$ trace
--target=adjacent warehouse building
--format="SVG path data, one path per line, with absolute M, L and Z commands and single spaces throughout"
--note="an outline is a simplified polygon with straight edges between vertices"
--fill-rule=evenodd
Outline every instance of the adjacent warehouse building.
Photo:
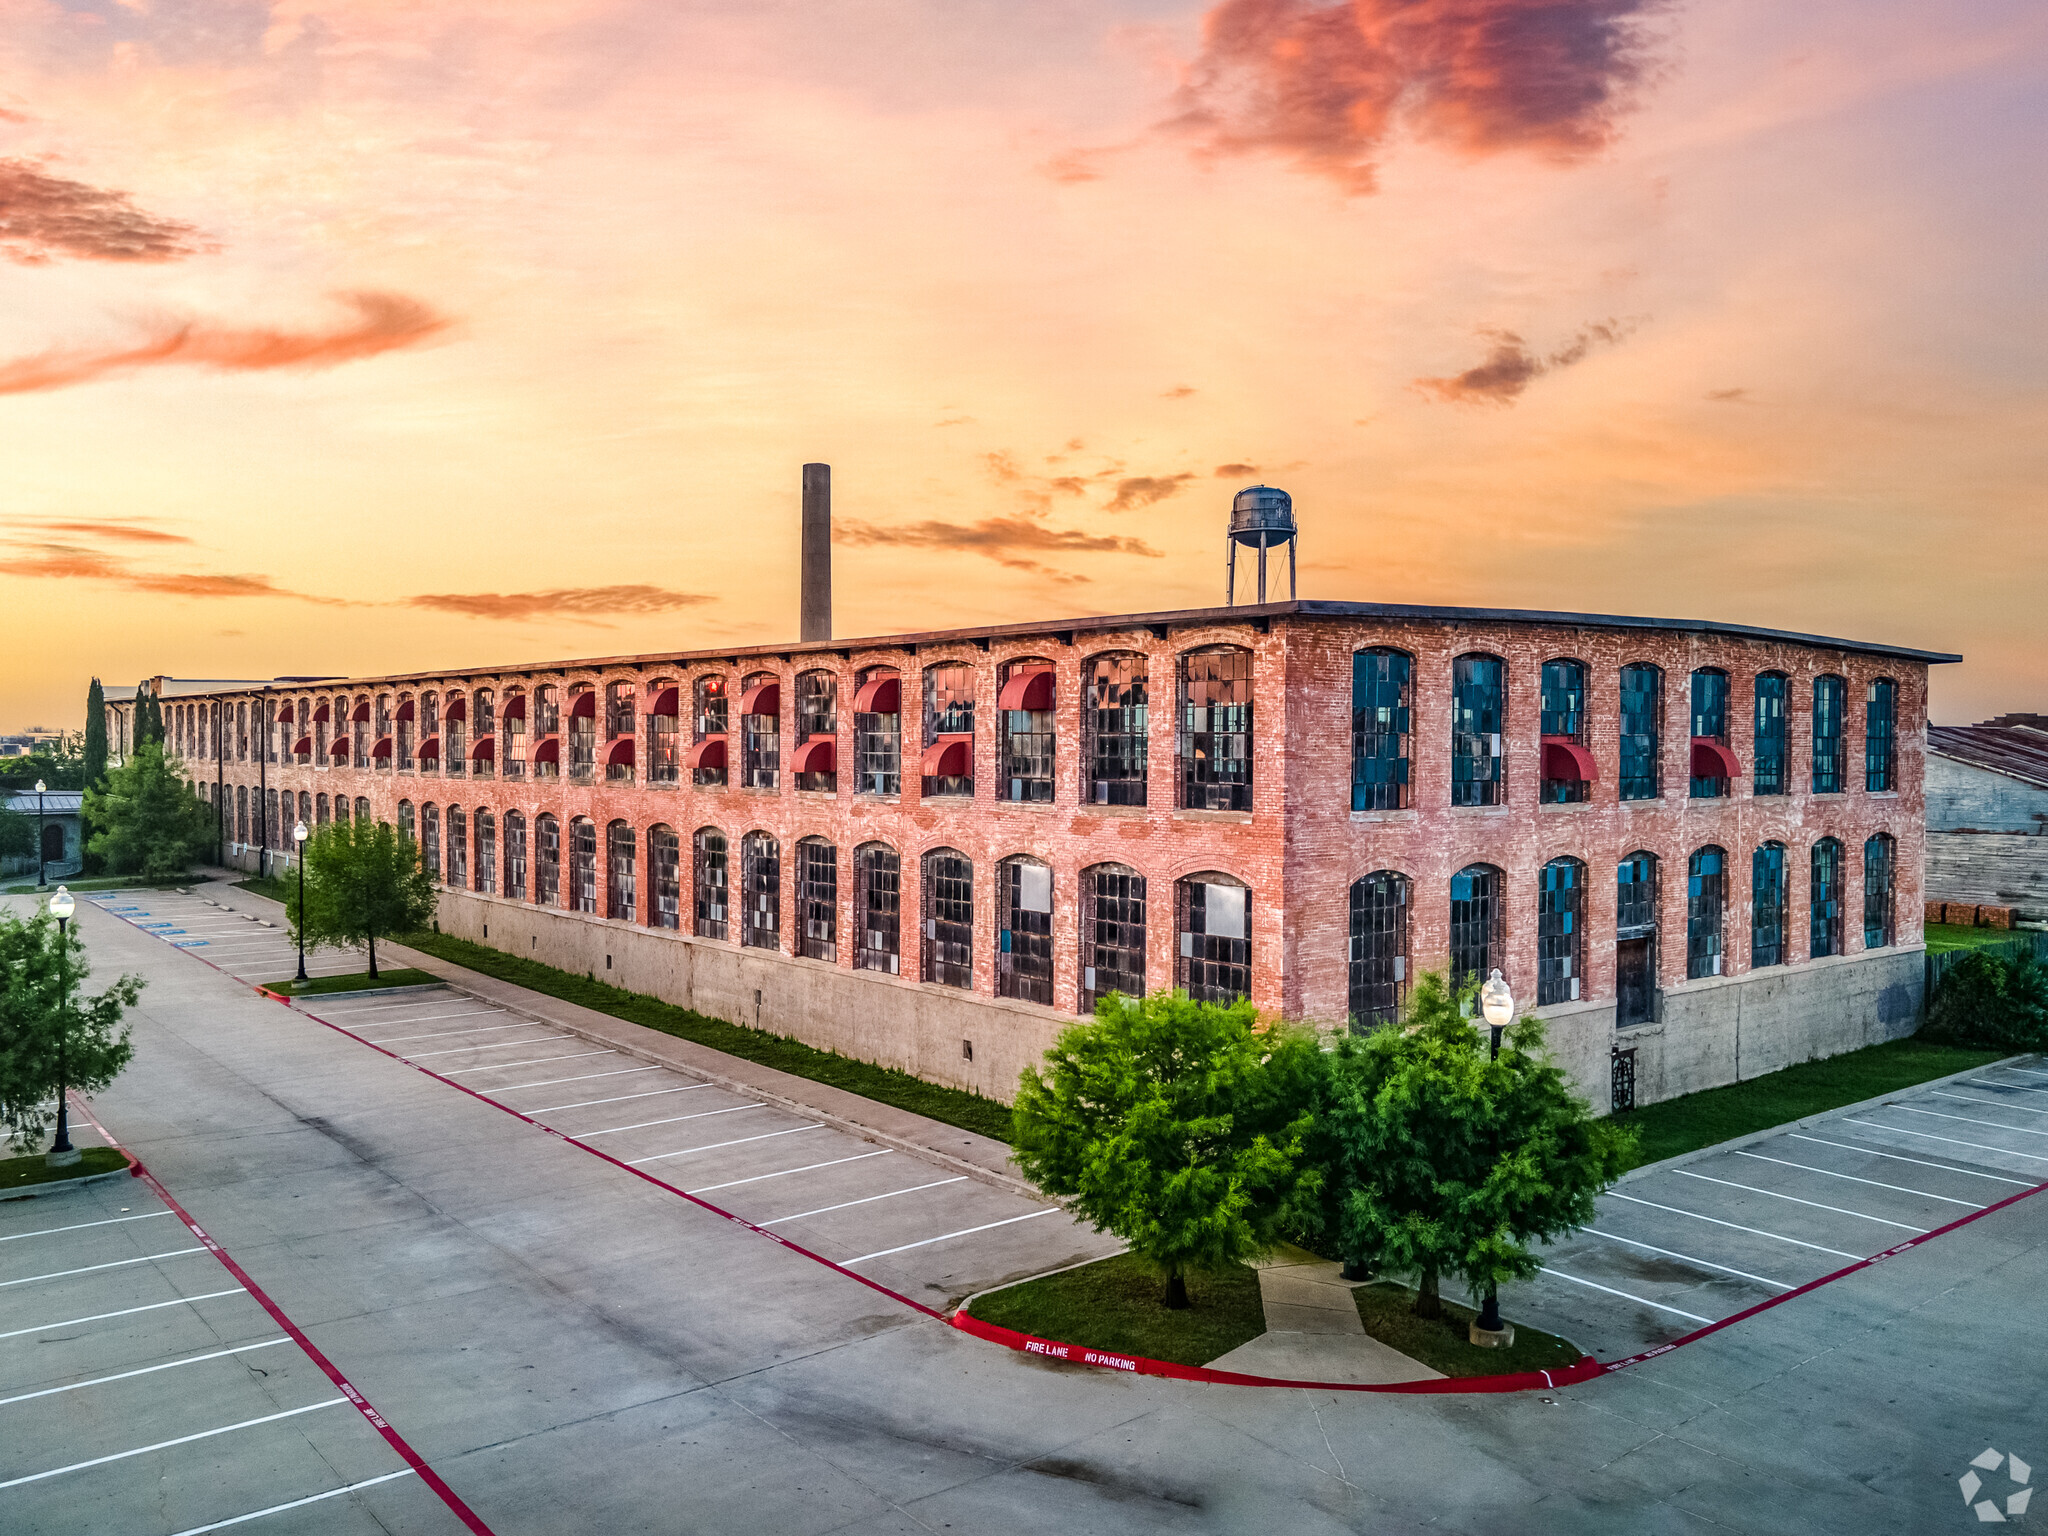
M 2048 715 L 2008 714 L 1967 727 L 1929 727 L 1926 802 L 1928 834 L 1927 899 L 1947 906 L 1976 909 L 2000 923 L 2048 921 Z

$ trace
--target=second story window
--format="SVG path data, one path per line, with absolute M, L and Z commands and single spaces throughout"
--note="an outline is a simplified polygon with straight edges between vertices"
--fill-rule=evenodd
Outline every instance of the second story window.
M 634 683 L 623 681 L 615 681 L 605 685 L 604 711 L 605 735 L 605 780 L 612 783 L 632 783 L 635 777 L 637 746 Z
M 758 673 L 744 680 L 741 707 L 742 784 L 744 788 L 772 791 L 778 788 L 780 765 L 780 683 L 773 673 Z
M 901 679 L 892 668 L 872 668 L 861 672 L 855 702 L 856 793 L 895 795 L 900 793 L 902 736 L 901 723 Z
M 1815 679 L 1812 724 L 1812 793 L 1842 793 L 1845 788 L 1843 725 L 1845 690 L 1844 680 L 1840 676 L 1824 675 Z
M 1661 672 L 1654 665 L 1639 663 L 1622 667 L 1619 676 L 1619 761 L 1618 798 L 1623 801 L 1655 799 L 1660 796 L 1661 716 L 1662 705 Z
M 1352 733 L 1352 811 L 1396 810 L 1409 805 L 1409 743 L 1413 662 L 1408 655 L 1395 649 L 1377 648 L 1353 654 Z
M 1755 712 L 1752 773 L 1753 795 L 1785 795 L 1788 787 L 1787 724 L 1787 679 L 1783 673 L 1765 672 L 1755 678 Z
M 597 694 L 588 684 L 572 691 L 570 700 L 567 739 L 568 775 L 572 782 L 587 783 L 594 781 L 597 752 Z
M 729 713 L 728 682 L 724 676 L 699 678 L 692 687 L 692 717 L 693 743 L 689 754 L 692 782 L 697 787 L 722 786 L 728 782 L 727 758 Z
M 497 710 L 495 696 L 491 689 L 476 689 L 471 698 L 473 743 L 470 752 L 471 772 L 479 777 L 489 777 L 493 775 L 497 754 Z
M 533 693 L 534 705 L 533 735 L 537 738 L 558 735 L 560 730 L 559 717 L 559 692 L 556 686 L 543 684 L 536 688 Z
M 398 770 L 411 773 L 415 767 L 415 751 L 417 702 L 410 697 L 400 696 L 395 724 L 396 734 L 395 750 Z
M 1051 803 L 1053 796 L 1056 673 L 1050 663 L 1037 659 L 1011 661 L 1005 666 L 998 705 L 1001 721 L 999 778 L 1003 798 L 1012 802 Z
M 831 671 L 820 669 L 800 673 L 797 679 L 795 742 L 792 769 L 796 789 L 805 791 L 836 792 L 837 698 L 837 676 Z
M 466 769 L 466 753 L 465 728 L 467 713 L 467 700 L 462 694 L 454 694 L 448 699 L 444 719 L 444 756 L 445 772 L 451 776 L 462 776 Z
M 1867 792 L 1887 792 L 1897 789 L 1896 736 L 1896 711 L 1897 685 L 1892 679 L 1880 678 L 1869 683 L 1866 702 L 1865 771 Z
M 1723 670 L 1702 667 L 1691 674 L 1690 797 L 1695 798 L 1724 798 L 1730 793 L 1736 765 L 1728 745 L 1728 710 L 1729 678 Z
M 679 781 L 681 768 L 680 724 L 679 715 L 680 689 L 672 682 L 656 681 L 646 720 L 648 743 L 647 783 L 673 785 Z
M 974 731 L 974 669 L 965 663 L 944 663 L 927 668 L 924 674 L 924 733 L 921 766 L 921 792 L 924 797 L 955 796 L 972 797 L 974 790 L 973 767 Z
M 1181 805 L 1188 809 L 1248 811 L 1253 809 L 1253 697 L 1252 652 L 1239 648 L 1220 648 L 1191 653 L 1181 658 L 1178 772 Z
M 1504 663 L 1498 658 L 1482 655 L 1459 656 L 1453 664 L 1451 804 L 1467 806 L 1493 806 L 1503 802 Z
M 1580 803 L 1588 800 L 1595 772 L 1590 754 L 1586 749 L 1586 668 L 1580 661 L 1560 659 L 1544 662 L 1541 671 L 1541 801 L 1545 803 Z
M 1095 657 L 1083 669 L 1084 770 L 1089 778 L 1082 797 L 1091 804 L 1144 806 L 1147 802 L 1148 744 L 1147 659 L 1139 653 Z
M 528 743 L 527 729 L 528 723 L 529 695 L 522 693 L 513 693 L 507 697 L 502 714 L 503 747 L 502 776 L 508 780 L 518 780 L 524 777 Z

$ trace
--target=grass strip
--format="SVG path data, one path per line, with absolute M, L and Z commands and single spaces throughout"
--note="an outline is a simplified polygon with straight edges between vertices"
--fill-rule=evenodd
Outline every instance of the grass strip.
M 1475 1311 L 1444 1298 L 1442 1318 L 1428 1319 L 1415 1316 L 1411 1309 L 1416 1292 L 1386 1280 L 1356 1287 L 1354 1294 L 1362 1324 L 1370 1336 L 1414 1360 L 1453 1378 L 1567 1367 L 1582 1358 L 1583 1351 L 1562 1338 L 1516 1323 L 1513 1343 L 1502 1349 L 1471 1344 L 1467 1332 Z
M 428 972 L 412 968 L 383 969 L 376 978 L 362 973 L 311 978 L 303 983 L 290 979 L 260 984 L 270 991 L 291 996 L 306 996 L 411 986 L 439 985 L 441 979 Z
M 50 1167 L 44 1154 L 40 1153 L 0 1160 L 0 1192 L 36 1185 L 122 1170 L 129 1166 L 130 1159 L 123 1153 L 113 1148 L 81 1148 L 81 1161 L 66 1167 Z
M 976 1094 L 930 1083 L 912 1075 L 822 1050 L 789 1038 L 735 1024 L 450 935 L 424 932 L 398 938 L 399 943 L 477 972 L 803 1078 L 822 1083 L 1006 1143 L 1013 1139 L 1009 1106 Z
M 1962 1047 L 1908 1037 L 1821 1060 L 1801 1063 L 1740 1083 L 1695 1093 L 1615 1116 L 1617 1123 L 1636 1127 L 1640 1135 L 1633 1166 L 1641 1166 L 2003 1059 L 2009 1052 Z
M 1204 1365 L 1267 1331 L 1257 1272 L 1242 1264 L 1217 1273 L 1188 1273 L 1189 1309 L 1177 1312 L 1164 1307 L 1164 1281 L 1158 1269 L 1127 1253 L 982 1295 L 968 1307 L 970 1315 L 995 1325 L 1104 1352 L 1130 1354 L 1192 1366 Z
M 2032 937 L 2028 930 L 2001 929 L 1945 924 L 1927 924 L 1924 929 L 1926 946 L 1929 953 L 1939 953 L 1956 950 L 1981 948 L 2029 941 Z
M 284 904 L 295 887 L 278 876 L 264 876 L 250 878 L 234 882 L 233 888 L 249 891 Z
M 140 877 L 95 877 L 87 879 L 51 880 L 46 892 L 53 892 L 60 883 L 74 893 L 84 891 L 172 889 L 204 882 L 206 877 L 194 875 L 148 881 Z M 37 894 L 37 889 L 33 880 L 26 883 L 16 883 L 0 888 L 0 894 Z

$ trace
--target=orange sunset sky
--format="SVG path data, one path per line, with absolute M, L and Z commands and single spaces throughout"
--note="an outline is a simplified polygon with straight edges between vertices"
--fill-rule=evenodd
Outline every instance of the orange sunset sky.
M 0 0 L 0 728 L 79 724 L 85 680 L 396 671 L 793 638 L 799 464 L 834 465 L 840 634 L 1219 603 L 1229 493 L 1263 479 L 1295 494 L 1306 596 L 1716 618 L 1967 652 L 1935 675 L 1935 720 L 2048 707 L 2041 498 L 2047 464 L 2048 7 L 2022 0 L 1690 0 L 1125 0 L 853 0 L 845 5 L 614 0 Z

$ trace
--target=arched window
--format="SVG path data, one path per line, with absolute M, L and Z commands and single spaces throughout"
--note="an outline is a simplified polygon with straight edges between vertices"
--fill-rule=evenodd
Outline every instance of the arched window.
M 744 679 L 740 706 L 741 722 L 741 782 L 744 787 L 771 791 L 778 788 L 780 768 L 780 683 L 775 674 L 762 671 Z
M 803 957 L 836 963 L 837 949 L 837 874 L 836 847 L 819 838 L 805 838 L 797 843 L 797 951 Z
M 569 893 L 571 911 L 594 915 L 599 911 L 597 885 L 598 838 L 595 823 L 587 818 L 578 817 L 571 821 L 569 858 L 570 868 Z
M 1763 672 L 1754 679 L 1754 727 L 1752 777 L 1753 795 L 1783 795 L 1788 789 L 1787 678 L 1781 672 Z
M 647 783 L 657 785 L 672 785 L 679 782 L 682 753 L 680 745 L 679 690 L 673 682 L 658 679 L 650 685 L 651 699 L 646 721 L 647 743 Z
M 501 719 L 502 745 L 500 756 L 502 777 L 510 782 L 524 779 L 529 755 L 528 731 L 531 700 L 529 695 L 515 690 L 506 696 Z
M 1149 762 L 1148 659 L 1141 653 L 1127 652 L 1094 657 L 1083 665 L 1084 693 L 1082 716 L 1084 729 L 1083 762 L 1088 779 L 1081 793 L 1085 803 L 1142 806 L 1147 803 L 1147 778 Z
M 894 669 L 879 667 L 860 671 L 855 703 L 856 794 L 901 794 L 901 678 Z
M 743 946 L 776 949 L 780 947 L 780 844 L 769 832 L 757 830 L 742 838 L 742 891 L 741 942 Z
M 1691 737 L 1690 798 L 1725 798 L 1731 790 L 1729 739 L 1729 676 L 1716 668 L 1700 668 L 1691 674 Z
M 336 823 L 345 824 L 350 821 L 350 797 L 338 793 L 333 800 L 333 818 Z
M 1081 1012 L 1092 1014 L 1101 999 L 1113 992 L 1140 999 L 1145 990 L 1147 917 L 1145 877 L 1126 865 L 1110 863 L 1093 866 L 1081 875 Z
M 631 784 L 635 777 L 637 750 L 635 685 L 629 681 L 615 681 L 606 684 L 604 690 L 604 777 L 607 783 Z
M 410 694 L 400 694 L 395 725 L 396 736 L 395 751 L 398 772 L 413 772 L 416 766 L 415 747 L 418 703 Z M 317 751 L 317 741 L 312 743 Z M 302 755 L 302 763 L 308 760 Z
M 998 772 L 1001 797 L 1010 802 L 1050 804 L 1053 798 L 1055 737 L 1056 673 L 1051 663 L 1039 658 L 1026 658 L 1009 661 L 1002 668 L 998 708 L 1001 730 L 999 740 L 1000 762 Z
M 1869 684 L 1866 701 L 1866 728 L 1865 749 L 1866 791 L 1873 793 L 1888 792 L 1897 789 L 1896 736 L 1897 683 L 1890 678 L 1877 678 Z
M 1591 760 L 1586 751 L 1587 674 L 1585 665 L 1577 660 L 1555 659 L 1544 663 L 1541 670 L 1540 744 L 1542 781 L 1539 799 L 1545 803 L 1582 803 L 1590 797 Z
M 454 889 L 466 889 L 468 882 L 467 818 L 462 808 L 452 805 L 447 808 L 447 855 L 445 863 L 445 883 Z M 337 799 L 337 811 L 344 802 Z
M 309 792 L 301 791 L 298 796 L 298 820 L 303 821 L 310 829 L 316 825 L 312 797 Z M 408 825 L 406 834 L 410 835 L 410 829 Z
M 1051 1007 L 1053 998 L 1052 871 L 1044 862 L 1019 856 L 998 864 L 998 911 L 1000 920 L 995 953 L 997 995 Z
M 673 829 L 664 825 L 655 825 L 648 832 L 648 853 L 651 877 L 649 926 L 672 931 L 680 931 L 680 839 Z
M 855 968 L 900 975 L 901 868 L 899 852 L 884 843 L 867 843 L 855 850 L 856 896 L 856 920 L 859 926 L 859 938 L 855 953 Z
M 475 813 L 475 865 L 474 890 L 489 895 L 497 890 L 497 843 L 495 818 L 489 810 L 480 808 Z
M 509 810 L 504 815 L 504 894 L 507 898 L 524 902 L 528 897 L 528 847 L 526 818 L 521 811 Z
M 1723 933 L 1725 901 L 1725 856 L 1722 849 L 1709 845 L 1693 852 L 1688 862 L 1687 922 L 1687 975 L 1690 980 L 1724 974 Z
M 1358 651 L 1353 658 L 1352 727 L 1352 811 L 1376 811 L 1403 808 L 1409 804 L 1410 763 L 1409 747 L 1413 662 L 1408 654 L 1387 647 Z
M 282 850 L 288 840 L 283 835 L 278 811 L 279 801 L 279 790 L 268 789 L 265 796 L 265 834 L 263 841 L 266 847 Z
M 357 698 L 350 712 L 353 766 L 357 769 L 369 769 L 371 765 L 371 724 L 372 702 L 366 694 Z M 271 734 L 266 728 L 266 738 Z M 275 761 L 274 751 L 271 759 Z
M 1878 833 L 1866 841 L 1863 852 L 1864 866 L 1863 897 L 1864 948 L 1871 949 L 1889 946 L 1895 942 L 1894 901 L 1895 840 L 1888 834 Z
M 1752 862 L 1752 935 L 1750 969 L 1781 965 L 1786 962 L 1786 909 L 1787 891 L 1784 844 L 1768 840 L 1754 850 Z
M 693 839 L 694 932 L 699 937 L 723 940 L 728 937 L 728 844 L 725 834 L 716 828 L 706 827 L 698 829 Z
M 1505 729 L 1504 690 L 1505 663 L 1496 657 L 1475 654 L 1457 657 L 1452 666 L 1452 805 L 1495 805 L 1504 799 L 1503 733 Z
M 1815 842 L 1811 854 L 1810 955 L 1814 959 L 1843 953 L 1842 874 L 1842 845 L 1836 838 L 1828 837 Z
M 819 668 L 799 674 L 796 680 L 796 703 L 792 768 L 795 789 L 814 792 L 836 791 L 836 739 L 837 735 L 836 674 Z
M 1353 1026 L 1364 1027 L 1395 1022 L 1399 1018 L 1408 991 L 1408 879 L 1393 870 L 1379 870 L 1351 884 L 1349 898 L 1348 1015 Z
M 1180 658 L 1180 727 L 1177 748 L 1181 806 L 1192 809 L 1250 811 L 1253 807 L 1253 676 L 1251 652 L 1242 648 L 1222 647 L 1189 653 Z
M 1845 756 L 1843 735 L 1845 690 L 1844 680 L 1840 676 L 1824 675 L 1814 679 L 1812 770 L 1812 793 L 1841 793 L 1845 788 Z
M 394 765 L 394 745 L 392 738 L 394 733 L 393 700 L 391 694 L 378 694 L 375 701 L 374 741 L 372 751 L 372 767 L 380 771 L 389 771 Z M 295 735 L 299 727 L 295 725 L 292 729 Z
M 964 663 L 944 663 L 924 669 L 924 731 L 921 767 L 921 792 L 924 797 L 962 796 L 971 798 L 974 792 L 974 668 Z
M 329 825 L 329 798 L 326 792 L 319 792 L 315 797 L 315 829 Z
M 469 755 L 470 771 L 474 776 L 487 779 L 494 775 L 497 755 L 497 718 L 494 694 L 490 689 L 480 688 L 473 691 L 471 697 L 472 744 Z
M 1483 981 L 1500 962 L 1501 935 L 1501 871 L 1489 865 L 1471 865 L 1454 875 L 1450 884 L 1450 958 L 1451 982 L 1454 991 L 1475 977 Z
M 442 756 L 444 773 L 449 776 L 463 776 L 467 768 L 466 726 L 468 709 L 466 696 L 456 691 L 448 695 L 444 702 L 443 717 L 443 741 Z
M 533 861 L 534 902 L 539 905 L 561 906 L 561 831 L 558 819 L 552 813 L 542 813 L 535 818 Z
M 1617 1028 L 1624 1028 L 1653 1021 L 1655 1014 L 1659 916 L 1658 863 L 1654 855 L 1640 850 L 1619 861 L 1616 877 L 1616 959 Z
M 248 789 L 246 785 L 236 787 L 236 829 L 235 842 L 246 846 L 250 842 L 249 828 Z M 61 827 L 59 831 L 61 837 Z
M 568 777 L 572 783 L 590 783 L 595 780 L 597 752 L 597 717 L 598 697 L 594 688 L 589 683 L 571 686 L 568 709 L 566 753 L 568 760 Z
M 1559 857 L 1548 862 L 1539 873 L 1538 960 L 1537 1004 L 1543 1005 L 1581 1000 L 1584 975 L 1584 896 L 1586 881 L 1585 865 L 1573 857 Z
M 925 853 L 922 862 L 923 949 L 922 980 L 964 989 L 972 988 L 973 926 L 973 867 L 969 858 L 955 850 L 943 848 Z
M 370 822 L 372 815 L 371 806 L 367 797 L 357 797 L 355 803 L 355 818 L 359 824 L 366 825 Z
M 544 684 L 536 687 L 533 692 L 534 709 L 533 732 L 536 738 L 557 735 L 560 730 L 560 697 L 558 688 L 554 685 Z
M 636 861 L 637 836 L 631 826 L 621 820 L 611 822 L 607 829 L 607 876 L 606 915 L 609 919 L 631 923 L 637 918 Z
M 430 876 L 438 882 L 441 878 L 442 866 L 441 832 L 439 808 L 432 802 L 421 805 L 421 848 L 423 861 Z
M 729 712 L 728 681 L 723 675 L 698 678 L 693 687 L 692 701 L 693 744 L 688 757 L 693 785 L 701 788 L 728 784 L 728 734 Z
M 1654 799 L 1660 796 L 1662 673 L 1655 665 L 1637 662 L 1620 668 L 1618 686 L 1619 767 L 1618 798 L 1623 801 Z
M 1251 932 L 1250 889 L 1231 876 L 1210 871 L 1176 881 L 1176 905 L 1179 940 L 1175 984 L 1193 1000 L 1229 1004 L 1249 995 L 1251 988 Z

